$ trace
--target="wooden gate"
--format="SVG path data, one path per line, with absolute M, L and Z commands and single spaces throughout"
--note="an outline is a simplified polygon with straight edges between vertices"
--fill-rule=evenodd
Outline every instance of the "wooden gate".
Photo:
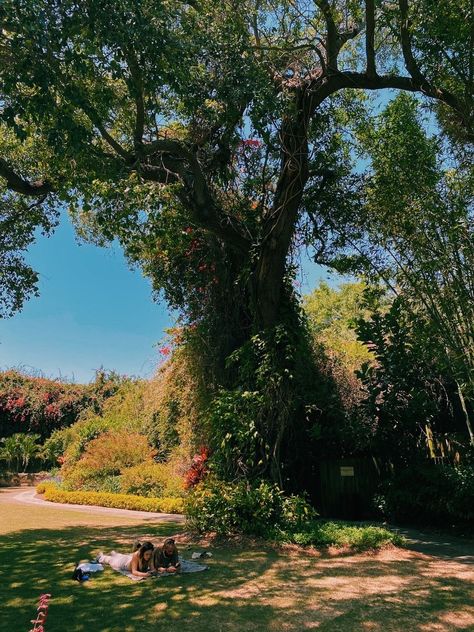
M 380 479 L 380 473 L 376 461 L 369 457 L 360 457 L 335 460 L 324 460 L 319 463 L 319 490 L 317 503 L 321 516 L 355 520 L 359 520 L 374 517 L 373 499 Z

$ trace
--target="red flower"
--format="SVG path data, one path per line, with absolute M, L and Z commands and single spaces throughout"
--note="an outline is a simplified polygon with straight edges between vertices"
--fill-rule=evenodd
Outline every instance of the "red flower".
M 170 347 L 166 346 L 164 346 L 159 350 L 162 355 L 167 356 L 171 353 L 171 351 Z
M 60 415 L 60 410 L 56 403 L 50 403 L 45 407 L 44 412 L 46 416 L 51 417 L 59 417 Z
M 259 140 L 255 139 L 246 139 L 242 141 L 242 145 L 245 147 L 249 147 L 255 149 L 256 149 L 260 148 L 262 143 Z
M 209 449 L 206 447 L 202 447 L 199 452 L 193 457 L 191 466 L 185 476 L 185 488 L 188 489 L 198 484 L 204 477 L 208 470 L 206 463 L 209 457 Z

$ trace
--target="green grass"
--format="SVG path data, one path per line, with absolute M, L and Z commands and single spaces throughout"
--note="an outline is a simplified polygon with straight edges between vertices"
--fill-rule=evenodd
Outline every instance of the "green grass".
M 405 538 L 385 528 L 371 525 L 351 525 L 343 522 L 316 520 L 308 523 L 303 529 L 290 531 L 279 529 L 274 530 L 272 535 L 277 542 L 286 543 L 292 543 L 306 546 L 310 545 L 320 547 L 334 546 L 351 548 L 355 551 L 362 551 L 380 548 L 387 545 L 404 546 Z
M 426 558 L 405 550 L 388 549 L 379 553 L 338 556 L 315 554 L 289 548 L 279 549 L 258 542 L 240 541 L 211 544 L 210 570 L 203 573 L 139 582 L 133 582 L 108 568 L 82 585 L 70 579 L 75 562 L 88 559 L 99 550 L 128 550 L 134 538 L 148 537 L 157 542 L 181 528 L 174 524 L 158 524 L 151 519 L 135 519 L 47 507 L 10 504 L 4 492 L 0 490 L 0 610 L 1 629 L 10 632 L 28 632 L 40 592 L 53 593 L 45 632 L 125 632 L 167 630 L 202 632 L 249 632 L 316 629 L 323 632 L 386 631 L 469 630 L 474 623 L 474 609 L 470 605 L 472 575 L 468 566 Z M 181 545 L 181 553 L 191 552 Z

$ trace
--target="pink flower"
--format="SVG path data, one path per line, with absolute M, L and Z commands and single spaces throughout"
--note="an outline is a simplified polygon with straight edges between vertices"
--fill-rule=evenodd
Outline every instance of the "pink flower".
M 160 353 L 164 356 L 168 356 L 171 352 L 171 350 L 169 346 L 165 346 L 160 349 Z

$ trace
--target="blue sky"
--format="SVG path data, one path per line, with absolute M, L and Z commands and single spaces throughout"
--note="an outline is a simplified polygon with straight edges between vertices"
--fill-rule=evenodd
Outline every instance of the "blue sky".
M 21 312 L 10 319 L 0 320 L 0 369 L 19 367 L 51 377 L 61 377 L 80 382 L 89 382 L 98 368 L 112 369 L 124 374 L 147 377 L 152 375 L 160 359 L 156 345 L 164 336 L 164 329 L 172 325 L 174 321 L 165 304 L 152 302 L 150 283 L 137 271 L 130 271 L 119 247 L 105 249 L 89 244 L 77 243 L 72 226 L 66 216 L 54 235 L 48 239 L 40 236 L 27 255 L 27 260 L 40 274 L 40 298 L 30 298 Z M 300 279 L 302 293 L 316 285 L 318 278 L 326 278 L 325 271 L 311 262 L 304 256 Z

